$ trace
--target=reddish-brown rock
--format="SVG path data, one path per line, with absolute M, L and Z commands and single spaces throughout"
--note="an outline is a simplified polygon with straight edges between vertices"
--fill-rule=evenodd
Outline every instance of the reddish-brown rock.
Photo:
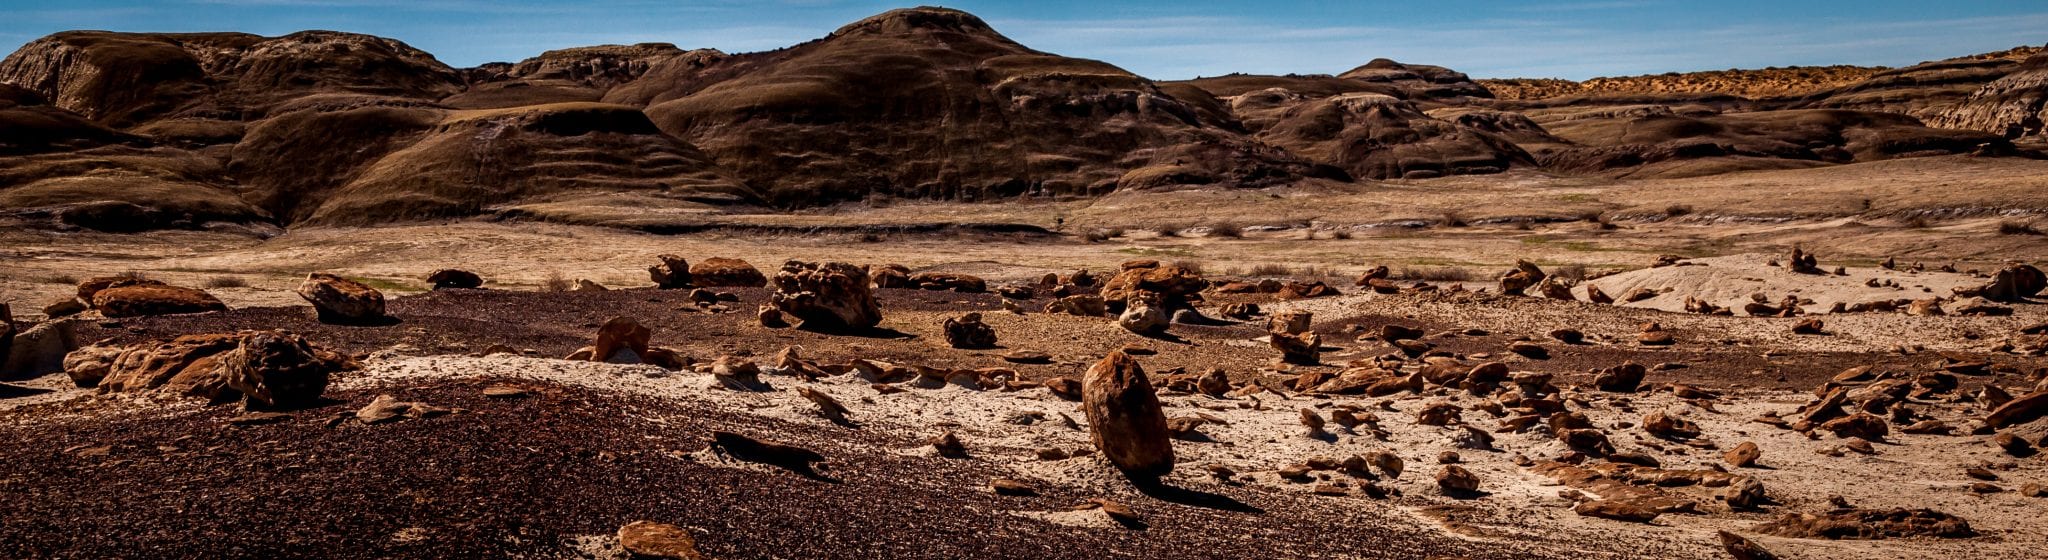
M 385 319 L 385 302 L 383 294 L 377 290 L 359 282 L 328 273 L 312 273 L 297 287 L 297 293 L 313 305 L 322 323 L 361 324 L 372 323 Z
M 1110 462 L 1129 475 L 1140 477 L 1160 477 L 1173 470 L 1174 458 L 1167 422 L 1150 382 L 1139 363 L 1121 351 L 1114 351 L 1086 371 L 1082 383 L 1083 407 L 1087 417 L 1093 442 Z
M 767 277 L 755 267 L 744 260 L 719 257 L 712 257 L 700 261 L 689 267 L 689 281 L 694 285 L 702 287 L 762 287 L 768 283 Z
M 882 320 L 882 313 L 875 299 L 865 269 L 836 261 L 818 264 L 789 260 L 774 279 L 776 291 L 771 297 L 773 304 L 783 312 L 800 320 L 806 328 L 825 330 L 854 330 L 874 327 Z
M 131 283 L 117 283 L 104 289 L 94 290 L 90 299 L 93 308 L 108 318 L 118 318 L 220 311 L 227 310 L 225 304 L 202 290 L 168 285 L 152 281 L 142 281 Z

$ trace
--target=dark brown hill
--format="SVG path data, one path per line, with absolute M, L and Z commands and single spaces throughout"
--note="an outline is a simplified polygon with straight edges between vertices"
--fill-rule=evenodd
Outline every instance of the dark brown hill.
M 1102 62 L 1056 56 L 1029 49 L 1003 36 L 971 14 L 937 7 L 890 11 L 846 26 L 824 38 L 783 50 L 698 61 L 652 70 L 642 81 L 674 87 L 664 92 L 631 84 L 607 96 L 607 101 L 653 103 L 646 111 L 662 129 L 701 147 L 723 166 L 780 205 L 817 204 L 881 194 L 917 198 L 982 200 L 1034 193 L 1057 195 L 1100 194 L 1119 188 L 1212 183 L 1252 186 L 1291 181 L 1313 172 L 1312 166 L 1286 153 L 1258 145 L 1189 102 L 1177 98 L 1145 79 Z
M 128 127 L 160 117 L 179 116 L 248 120 L 265 114 L 270 105 L 316 93 L 352 93 L 437 100 L 462 90 L 460 75 L 428 54 L 394 40 L 352 33 L 309 31 L 273 38 L 238 33 L 150 34 L 79 31 L 54 34 L 26 45 L 0 62 L 0 81 L 26 87 L 52 100 L 54 105 L 110 126 Z
M 1685 115 L 1648 106 L 1637 111 L 1598 118 L 1581 118 L 1547 124 L 1548 131 L 1581 146 L 1548 153 L 1541 159 L 1544 166 L 1561 171 L 1641 177 L 1654 176 L 1689 176 L 1758 169 L 1777 169 L 1971 152 L 1983 144 L 2004 142 L 1996 136 L 1974 131 L 1928 128 L 1912 117 L 1887 113 L 1834 110 L 1769 111 L 1707 115 Z
M 1292 99 L 1267 91 L 1238 97 L 1237 108 L 1249 115 L 1264 114 L 1254 120 L 1261 124 L 1257 138 L 1322 163 L 1336 166 L 1360 178 L 1426 178 L 1446 175 L 1498 173 L 1516 165 L 1533 165 L 1534 161 L 1526 152 L 1502 136 L 1476 128 L 1430 117 L 1410 102 L 1381 94 L 1355 93 L 1317 99 Z M 1264 109 L 1254 108 L 1270 99 L 1270 104 Z

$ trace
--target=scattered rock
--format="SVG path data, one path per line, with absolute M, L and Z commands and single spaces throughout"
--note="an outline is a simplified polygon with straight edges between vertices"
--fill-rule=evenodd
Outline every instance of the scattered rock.
M 1637 392 L 1648 371 L 1644 366 L 1630 361 L 1619 366 L 1603 369 L 1596 373 L 1594 380 L 1595 387 L 1601 391 L 1627 393 Z
M 92 292 L 90 299 L 93 308 L 107 318 L 119 318 L 223 311 L 228 308 L 212 295 L 197 289 L 174 286 L 147 280 L 123 280 Z
M 1730 532 L 1724 530 L 1716 532 L 1724 550 L 1734 560 L 1779 560 L 1779 557 L 1753 541 Z
M 1754 529 L 1759 533 L 1792 538 L 1863 539 L 1913 538 L 1917 537 L 1964 538 L 1975 536 L 1976 532 L 1961 518 L 1930 509 L 1842 509 L 1821 514 L 1788 512 L 1776 520 L 1758 526 Z
M 1005 478 L 996 478 L 991 480 L 990 487 L 995 494 L 1006 496 L 1034 496 L 1038 493 L 1034 487 L 1021 481 Z
M 1476 475 L 1459 465 L 1445 465 L 1438 473 L 1435 478 L 1437 485 L 1447 493 L 1473 493 L 1479 489 L 1480 482 Z
M 705 556 L 697 550 L 694 538 L 687 530 L 677 526 L 647 521 L 635 521 L 619 528 L 617 534 L 620 544 L 628 553 L 638 558 L 685 560 L 704 560 Z
M 648 268 L 650 278 L 655 284 L 658 289 L 679 289 L 691 287 L 692 283 L 689 264 L 685 259 L 679 256 L 668 254 L 663 254 L 656 257 L 661 262 Z
M 356 412 L 355 417 L 364 424 L 380 424 L 408 418 L 421 418 L 437 416 L 449 413 L 450 409 L 417 402 L 399 401 L 388 393 L 377 397 L 369 404 Z
M 983 322 L 981 313 L 969 313 L 957 318 L 947 318 L 943 325 L 944 336 L 951 347 L 967 349 L 992 348 L 997 344 L 997 337 L 993 327 Z
M 1761 456 L 1761 450 L 1755 443 L 1745 441 L 1724 454 L 1724 458 L 1730 465 L 1742 468 L 1753 467 Z
M 320 322 L 342 324 L 368 324 L 383 320 L 385 316 L 384 294 L 366 285 L 337 275 L 322 273 L 312 273 L 297 287 L 297 294 L 315 306 Z
M 1657 512 L 1628 502 L 1616 500 L 1589 500 L 1581 502 L 1574 507 L 1574 512 L 1582 516 L 1593 517 L 1635 523 L 1649 523 L 1659 515 Z

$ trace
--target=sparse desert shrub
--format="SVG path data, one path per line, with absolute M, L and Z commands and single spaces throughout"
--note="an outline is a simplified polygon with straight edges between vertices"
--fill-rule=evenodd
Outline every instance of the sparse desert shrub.
M 1998 227 L 1998 232 L 2003 235 L 2044 235 L 2043 231 L 2037 227 L 2034 223 L 2008 220 L 2006 221 L 2001 221 Z
M 1676 218 L 1691 214 L 1695 211 L 1690 205 L 1680 204 L 1674 204 L 1669 206 L 1665 210 L 1665 216 L 1668 218 Z
M 247 281 L 240 277 L 232 276 L 216 276 L 208 279 L 204 282 L 205 287 L 212 288 L 241 288 L 248 287 Z
M 1353 235 L 1350 230 L 1338 229 L 1336 230 L 1332 230 L 1331 235 L 1332 239 L 1343 240 L 1347 240 L 1352 239 Z
M 1465 227 L 1469 224 L 1462 214 L 1455 211 L 1447 211 L 1442 216 L 1439 222 L 1440 226 L 1458 228 Z
M 1123 235 L 1127 232 L 1120 228 L 1108 228 L 1091 230 L 1084 234 L 1083 238 L 1086 242 L 1093 243 L 1103 242 Z
M 1179 224 L 1161 224 L 1153 228 L 1155 233 L 1161 237 L 1177 237 L 1186 226 Z
M 868 195 L 863 201 L 864 205 L 871 208 L 886 208 L 894 205 L 895 201 L 894 197 L 885 193 L 875 192 Z
M 1456 267 L 1404 267 L 1394 272 L 1393 276 L 1400 279 L 1439 282 L 1464 282 L 1471 281 L 1475 276 L 1470 270 Z
M 66 274 L 53 274 L 41 277 L 37 280 L 44 283 L 77 285 L 79 281 L 75 276 Z
M 1569 264 L 1555 267 L 1550 271 L 1550 275 L 1564 281 L 1571 283 L 1576 283 L 1585 280 L 1587 275 L 1587 270 L 1584 265 L 1576 264 Z
M 1171 263 L 1171 265 L 1180 267 L 1196 274 L 1203 274 L 1203 267 L 1201 263 L 1197 261 L 1185 260 L 1176 260 Z
M 879 233 L 871 232 L 862 232 L 858 238 L 861 243 L 878 243 L 883 241 L 883 237 Z
M 1927 217 L 1920 215 L 1915 215 L 1905 218 L 1901 223 L 1902 226 L 1909 229 L 1923 229 L 1931 227 L 1932 223 Z
M 1252 267 L 1246 274 L 1250 276 L 1292 276 L 1296 273 L 1294 268 L 1284 264 L 1262 263 Z
M 144 280 L 148 278 L 143 272 L 134 270 L 128 270 L 115 275 L 116 277 L 129 280 Z
M 565 292 L 571 289 L 573 285 L 571 281 L 564 276 L 558 271 L 551 271 L 541 284 L 541 291 L 552 292 Z
M 1242 238 L 1243 234 L 1242 229 L 1233 223 L 1221 222 L 1209 226 L 1209 231 L 1207 235 L 1211 237 L 1236 238 Z

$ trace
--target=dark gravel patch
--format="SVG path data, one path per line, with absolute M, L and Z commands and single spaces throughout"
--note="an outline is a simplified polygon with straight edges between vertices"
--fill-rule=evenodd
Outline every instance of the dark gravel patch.
M 1412 558 L 1453 555 L 1476 559 L 1545 557 L 1520 548 L 1535 542 L 1476 543 L 1390 521 L 1404 516 L 1390 507 L 1331 507 L 1319 498 L 1232 487 L 1207 487 L 1162 499 L 1123 489 L 1108 496 L 1138 509 L 1148 528 L 1078 529 L 1004 513 L 1057 510 L 1095 497 L 1044 483 L 1039 497 L 999 497 L 983 489 L 995 470 L 982 459 L 948 460 L 887 452 L 917 443 L 857 430 L 801 426 L 714 409 L 709 406 L 526 382 L 536 393 L 525 399 L 492 400 L 479 396 L 488 379 L 423 381 L 410 387 L 332 392 L 337 404 L 298 412 L 286 423 L 232 426 L 233 406 L 164 411 L 149 404 L 94 400 L 31 406 L 0 413 L 0 422 L 16 426 L 0 443 L 0 463 L 20 466 L 0 477 L 1 557 L 408 558 L 561 557 L 577 536 L 609 535 L 626 522 L 645 519 L 691 527 L 705 552 L 717 558 L 1162 558 L 1327 557 Z M 828 457 L 833 482 L 714 466 L 677 456 L 707 446 L 714 429 L 809 446 Z M 466 413 L 373 426 L 328 420 L 351 412 L 379 394 L 465 409 Z M 88 419 L 19 421 L 79 408 L 91 414 Z M 1548 549 L 1611 548 L 1616 544 L 1588 542 Z M 1252 510 L 1214 507 L 1234 502 Z

